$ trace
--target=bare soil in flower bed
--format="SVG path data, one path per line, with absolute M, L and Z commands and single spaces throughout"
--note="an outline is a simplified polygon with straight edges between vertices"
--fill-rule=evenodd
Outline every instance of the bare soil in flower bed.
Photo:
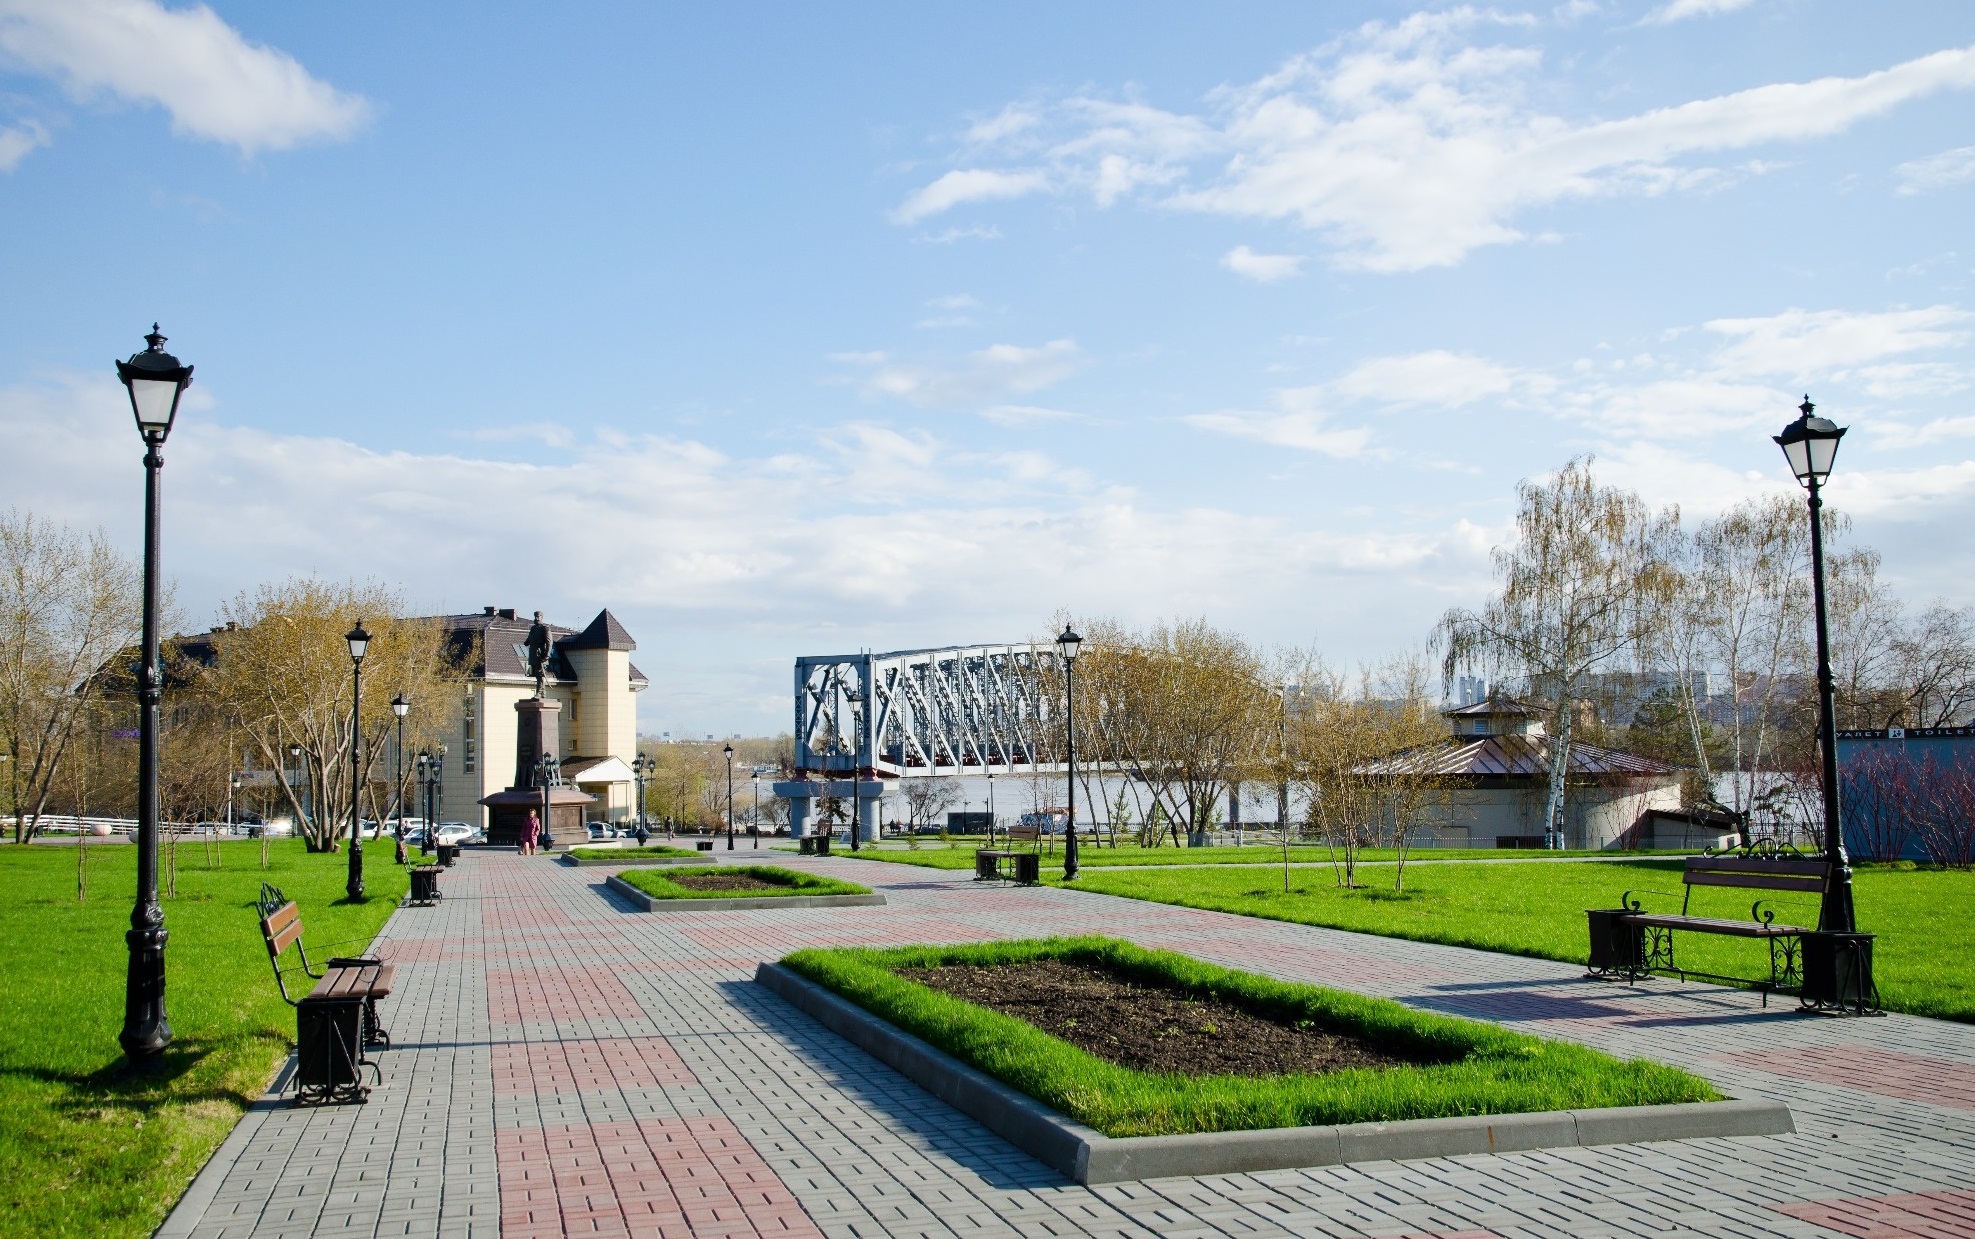
M 769 882 L 746 873 L 716 873 L 710 874 L 671 876 L 667 880 L 680 887 L 696 890 L 713 890 L 746 892 L 759 891 L 786 893 L 789 889 L 788 885 Z
M 1259 1076 L 1325 1073 L 1355 1068 L 1378 1068 L 1441 1061 L 1412 1056 L 1363 1038 L 1326 1031 L 1308 1021 L 1284 1022 L 1257 1015 L 1235 1004 L 1125 978 L 1105 968 L 1076 960 L 1041 958 L 1019 963 L 899 968 L 896 976 L 1024 1021 L 1116 1065 L 1150 1073 Z

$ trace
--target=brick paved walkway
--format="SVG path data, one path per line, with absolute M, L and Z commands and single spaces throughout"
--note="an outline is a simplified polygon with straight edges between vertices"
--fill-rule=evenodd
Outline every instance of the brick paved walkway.
M 494 853 L 463 856 L 438 908 L 398 910 L 378 946 L 399 964 L 397 993 L 383 1005 L 396 1047 L 379 1055 L 385 1080 L 366 1106 L 295 1109 L 281 1096 L 256 1104 L 159 1234 L 177 1236 L 830 1236 L 1408 1236 L 1975 1236 L 1975 1027 L 1909 1018 L 1837 1021 L 1762 1012 L 1756 995 L 1662 982 L 1635 989 L 1587 981 L 1571 966 L 1054 890 L 978 887 L 964 875 L 836 859 L 774 857 L 883 889 L 887 908 L 640 914 L 604 891 L 602 871 Z M 1324 983 L 1690 1067 L 1733 1095 L 1788 1099 L 1801 1131 L 1790 1137 L 1671 1143 L 1155 1181 L 1088 1189 L 1071 1184 L 780 1003 L 748 980 L 756 963 L 805 945 L 966 940 L 1097 931 L 1294 979 Z

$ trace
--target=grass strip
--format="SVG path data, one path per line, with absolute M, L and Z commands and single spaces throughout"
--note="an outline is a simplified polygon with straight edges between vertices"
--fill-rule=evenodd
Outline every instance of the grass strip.
M 763 865 L 732 866 L 718 866 L 631 870 L 617 875 L 619 880 L 633 886 L 655 899 L 715 899 L 845 895 L 869 895 L 871 889 L 850 882 Z M 781 888 L 777 890 L 695 889 L 680 885 L 672 879 L 694 876 L 737 873 L 753 877 Z
M 633 860 L 643 858 L 692 858 L 702 854 L 694 850 L 658 845 L 632 848 L 610 848 L 578 847 L 569 849 L 567 854 L 581 860 L 602 861 Z
M 1640 1060 L 1622 1061 L 1590 1048 L 1523 1035 L 1493 1025 L 1418 1012 L 1391 1001 L 1268 978 L 1109 938 L 1082 937 L 951 946 L 811 949 L 789 955 L 784 964 L 870 1012 L 1109 1137 L 1123 1137 L 1719 1100 L 1707 1082 L 1674 1068 Z M 1245 1006 L 1258 1014 L 1372 1039 L 1432 1065 L 1265 1077 L 1157 1075 L 1116 1066 L 1029 1024 L 903 979 L 893 969 L 949 964 L 1002 965 L 1053 957 L 1105 967 L 1135 979 Z
M 1353 891 L 1338 887 L 1324 871 L 1297 871 L 1286 893 L 1280 877 L 1255 871 L 1085 872 L 1075 885 L 1092 891 L 1190 907 L 1582 964 L 1589 962 L 1586 909 L 1615 907 L 1628 887 L 1665 892 L 1642 900 L 1651 911 L 1679 911 L 1681 904 L 1681 861 L 1643 860 L 1610 865 L 1528 863 L 1407 867 L 1405 891 L 1392 891 L 1388 874 L 1360 874 L 1367 886 Z M 1878 935 L 1874 953 L 1875 980 L 1888 1010 L 1975 1023 L 1975 915 L 1975 872 L 1864 866 L 1853 877 L 1860 928 Z M 1678 958 L 1685 967 L 1749 979 L 1768 976 L 1768 950 L 1761 941 L 1676 932 Z M 1695 915 L 1744 919 L 1759 891 L 1698 887 L 1689 906 Z M 1816 926 L 1818 897 L 1777 892 L 1767 900 L 1779 923 Z
M 135 848 L 125 843 L 88 847 L 88 899 L 77 901 L 78 852 L 67 846 L 0 846 L 0 930 L 11 947 L 0 954 L 0 1235 L 143 1237 L 153 1231 L 262 1088 L 293 1041 L 296 1019 L 277 991 L 257 923 L 255 899 L 265 878 L 300 904 L 312 958 L 361 954 L 407 889 L 408 879 L 381 847 L 366 852 L 367 902 L 345 903 L 346 855 L 308 853 L 297 839 L 269 844 L 270 868 L 259 868 L 259 842 L 222 842 L 214 869 L 203 846 L 188 841 L 177 845 L 177 893 L 162 900 L 167 931 L 167 1011 L 175 1036 L 158 1075 L 126 1077 L 117 1037 L 122 1021 L 129 918 L 135 888 Z
M 1280 847 L 1257 845 L 1181 848 L 1103 847 L 1082 839 L 1078 862 L 1085 869 L 1124 866 L 1179 866 L 1280 865 L 1283 859 Z M 878 861 L 944 870 L 972 870 L 975 850 L 987 846 L 983 838 L 962 842 L 928 842 L 915 849 L 887 845 L 881 848 L 867 846 L 854 854 L 841 845 L 832 849 L 831 857 Z M 1517 860 L 1517 852 L 1500 849 L 1434 849 L 1412 849 L 1408 854 L 1408 865 L 1420 861 L 1471 860 Z M 1292 865 L 1327 865 L 1332 862 L 1327 848 L 1312 846 L 1292 846 L 1289 859 Z M 1648 854 L 1589 851 L 1554 851 L 1543 854 L 1545 860 L 1585 857 L 1620 861 Z M 1391 849 L 1362 849 L 1358 863 L 1389 866 L 1397 857 Z M 1061 863 L 1062 848 L 1060 840 L 1054 849 L 1043 851 L 1044 867 Z

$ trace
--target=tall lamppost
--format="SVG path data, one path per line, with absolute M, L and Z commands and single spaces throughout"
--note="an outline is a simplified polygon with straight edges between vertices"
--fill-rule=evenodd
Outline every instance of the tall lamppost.
M 863 802 L 858 784 L 862 773 L 864 726 L 857 709 L 865 700 L 865 694 L 861 687 L 846 691 L 845 696 L 852 705 L 853 720 L 858 727 L 858 735 L 853 744 L 853 761 L 850 775 L 851 803 L 849 842 L 853 853 L 860 851 L 861 818 Z
M 158 780 L 158 710 L 162 691 L 158 636 L 161 448 L 171 430 L 183 391 L 190 384 L 194 370 L 163 350 L 166 341 L 155 323 L 145 350 L 117 363 L 118 376 L 127 389 L 137 427 L 146 446 L 142 628 L 138 682 L 140 749 L 138 778 L 137 889 L 126 939 L 128 954 L 125 1019 L 118 1040 L 134 1067 L 146 1070 L 157 1063 L 173 1039 L 165 1007 L 165 950 L 168 937 L 157 892 L 159 825 Z
M 291 743 L 288 750 L 291 761 L 290 765 L 293 772 L 293 781 L 290 785 L 295 794 L 298 817 L 308 815 L 310 811 L 308 807 L 306 793 L 308 788 L 296 786 L 303 780 L 305 772 L 302 760 L 302 750 L 300 745 Z M 300 829 L 299 821 L 296 828 Z
M 1067 624 L 1056 640 L 1064 666 L 1066 690 L 1065 702 L 1066 746 L 1068 774 L 1067 788 L 1068 794 L 1064 870 L 1064 880 L 1077 879 L 1079 869 L 1076 818 L 1074 719 L 1074 664 L 1078 655 L 1082 638 Z
M 1288 769 L 1286 729 L 1287 699 L 1292 685 L 1285 681 L 1278 685 L 1279 701 L 1278 726 L 1278 754 L 1279 768 L 1277 786 L 1278 825 L 1286 848 L 1288 839 Z
M 753 805 L 750 830 L 751 846 L 757 851 L 760 846 L 760 799 L 759 795 L 760 781 L 760 775 L 758 767 L 752 772 L 753 794 Z
M 730 743 L 723 746 L 727 770 L 726 820 L 727 850 L 734 850 L 735 844 L 733 824 L 733 748 Z
M 1823 932 L 1856 933 L 1852 887 L 1852 874 L 1844 847 L 1837 767 L 1834 686 L 1829 654 L 1827 612 L 1821 524 L 1822 488 L 1832 470 L 1839 443 L 1846 431 L 1828 419 L 1814 416 L 1814 406 L 1806 396 L 1798 418 L 1773 439 L 1782 448 L 1793 474 L 1808 491 L 1813 574 L 1823 800 L 1828 873 L 1820 911 L 1819 929 Z
M 420 790 L 421 817 L 424 824 L 420 836 L 420 846 L 421 856 L 427 855 L 429 840 L 433 832 L 434 824 L 430 806 L 430 777 L 429 772 L 432 758 L 429 750 L 422 750 L 416 756 L 414 764 L 414 781 Z
M 637 799 L 637 821 L 640 828 L 645 827 L 646 805 L 646 789 L 649 776 L 654 763 L 648 755 L 641 752 L 634 759 L 632 766 Z
M 541 811 L 541 839 L 543 846 L 553 847 L 553 835 L 551 825 L 551 789 L 559 780 L 559 760 L 549 752 L 543 752 L 537 759 L 537 780 L 540 793 Z
M 361 792 L 366 772 L 361 719 L 361 667 L 371 637 L 360 620 L 346 636 L 353 667 L 353 704 L 351 730 L 352 759 L 351 788 L 352 799 L 350 824 L 351 844 L 348 860 L 347 897 L 352 901 L 364 899 L 361 823 Z
M 991 850 L 995 844 L 997 824 L 995 812 L 994 783 L 994 773 L 990 770 L 986 776 L 988 784 L 988 811 L 990 819 L 988 837 L 988 846 Z
M 405 823 L 404 801 L 406 789 L 405 774 L 405 725 L 411 702 L 402 692 L 392 699 L 391 708 L 397 720 L 397 746 L 396 779 L 394 791 L 397 813 L 396 837 L 399 845 L 401 862 Z

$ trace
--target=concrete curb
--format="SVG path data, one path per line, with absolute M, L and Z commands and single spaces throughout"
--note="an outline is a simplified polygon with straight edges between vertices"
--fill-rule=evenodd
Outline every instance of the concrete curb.
M 557 858 L 559 863 L 573 867 L 598 866 L 635 867 L 674 865 L 707 865 L 712 863 L 699 855 L 675 857 L 578 858 L 568 852 Z
M 246 1153 L 268 1113 L 291 1104 L 282 1098 L 297 1069 L 297 1057 L 291 1052 L 278 1067 L 262 1096 L 249 1104 L 240 1121 L 215 1151 L 153 1234 L 151 1239 L 188 1239 L 196 1230 L 231 1170 Z
M 1150 1137 L 1108 1138 L 884 1021 L 779 964 L 759 964 L 755 981 L 936 1096 L 1048 1165 L 1085 1185 L 1165 1177 L 1241 1173 L 1280 1169 L 1678 1139 L 1789 1134 L 1796 1131 L 1791 1113 L 1783 1102 L 1751 1100 L 1432 1119 Z
M 604 885 L 650 912 L 696 912 L 733 910 L 871 906 L 883 906 L 887 901 L 882 894 L 809 896 L 780 896 L 692 899 L 656 899 L 612 874 Z

